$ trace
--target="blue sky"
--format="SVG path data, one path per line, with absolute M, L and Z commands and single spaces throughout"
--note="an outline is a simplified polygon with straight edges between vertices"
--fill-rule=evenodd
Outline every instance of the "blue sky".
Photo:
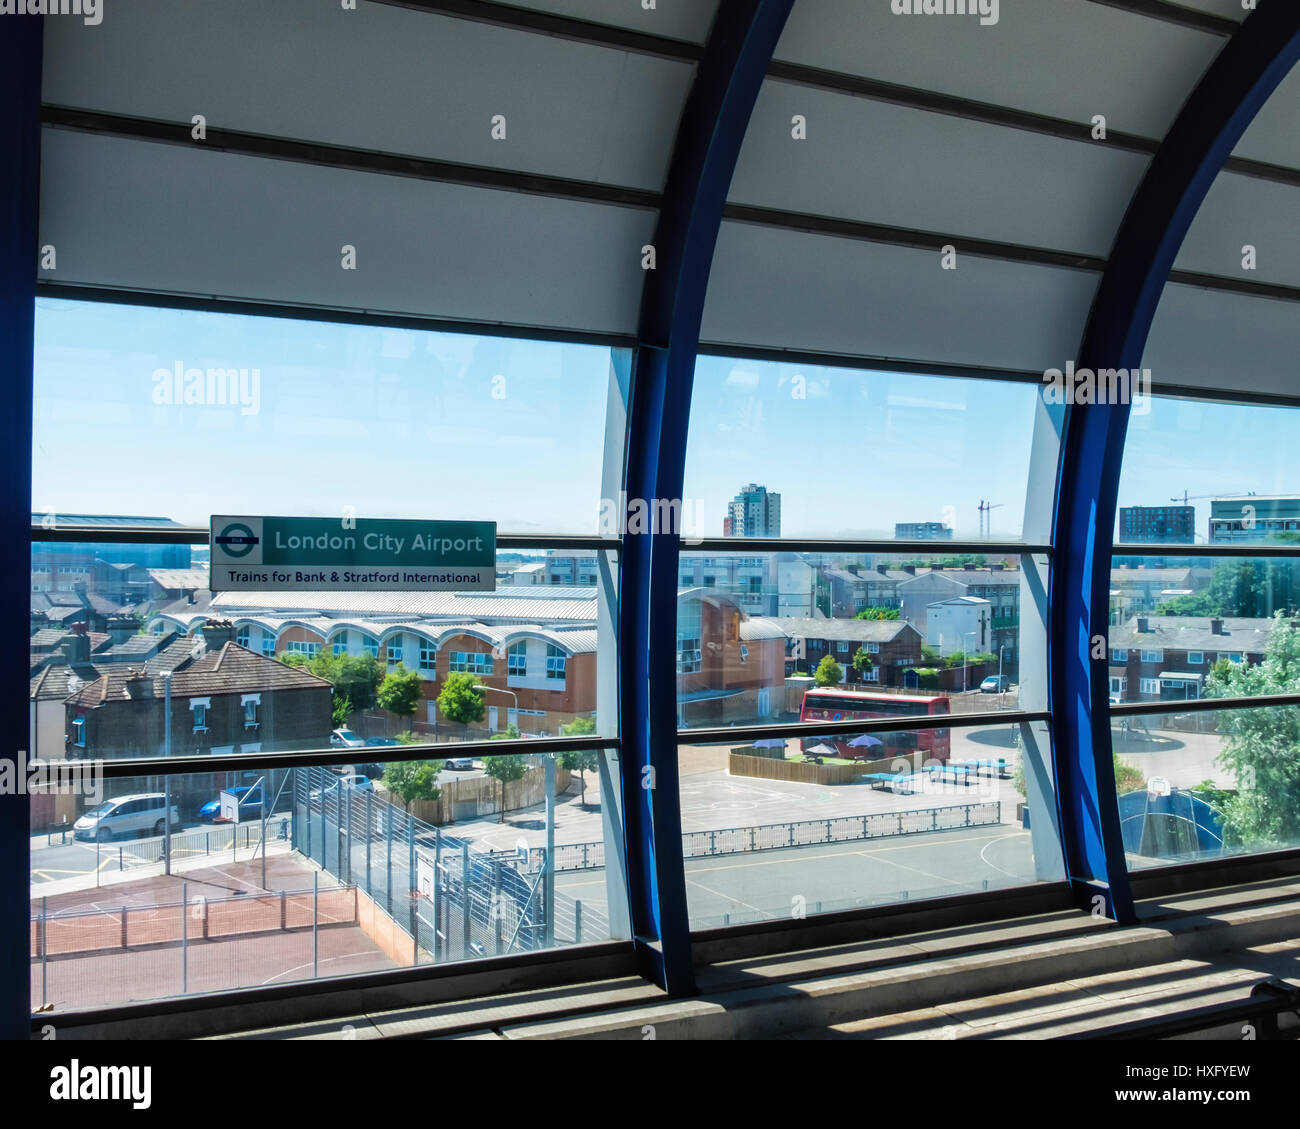
M 201 525 L 214 513 L 340 514 L 351 505 L 359 516 L 496 520 L 503 532 L 592 533 L 597 529 L 609 358 L 601 347 L 44 299 L 37 302 L 34 511 L 158 514 Z M 718 536 L 727 501 L 748 481 L 782 493 L 784 536 L 890 536 L 895 521 L 948 521 L 960 537 L 976 537 L 980 499 L 995 502 L 993 535 L 1015 538 L 1021 529 L 1036 388 L 1032 386 L 703 357 L 697 368 L 684 493 L 697 535 Z M 1156 401 L 1150 415 L 1133 417 L 1119 504 L 1165 504 L 1173 495 L 1297 490 L 1296 411 Z M 157 404 L 155 371 L 184 367 L 260 370 L 258 411 L 246 413 L 238 404 Z M 1198 505 L 1198 533 L 1208 521 L 1208 501 Z

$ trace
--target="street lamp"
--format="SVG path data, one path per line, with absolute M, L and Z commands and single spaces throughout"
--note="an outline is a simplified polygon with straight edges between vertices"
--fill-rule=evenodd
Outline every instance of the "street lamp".
M 472 689 L 485 692 L 495 692 L 509 694 L 512 698 L 514 702 L 514 711 L 516 715 L 516 722 L 518 718 L 518 698 L 516 693 L 508 689 L 492 687 L 484 684 L 475 684 Z M 507 730 L 509 727 L 509 718 L 507 718 Z

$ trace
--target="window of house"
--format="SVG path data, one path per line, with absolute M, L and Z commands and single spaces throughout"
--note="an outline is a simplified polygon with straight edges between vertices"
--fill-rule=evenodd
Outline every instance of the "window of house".
M 1143 663 L 1159 663 L 1163 661 L 1163 650 L 1144 650 L 1141 651 L 1140 659 Z
M 1128 660 L 1128 653 L 1127 649 L 1114 649 L 1111 656 L 1113 661 L 1120 663 L 1127 662 Z
M 1188 658 L 1187 660 L 1190 665 L 1204 665 L 1204 653 L 1200 651 L 1193 651 L 1188 653 Z
M 388 665 L 395 665 L 400 664 L 403 660 L 403 649 L 401 643 L 389 643 L 386 647 L 386 656 Z
M 1158 695 L 1160 692 L 1160 680 L 1157 678 L 1142 678 L 1140 681 L 1140 693 L 1147 694 Z
M 80 717 L 73 720 L 72 725 L 73 744 L 84 749 L 86 745 L 85 726 L 85 719 Z
M 251 633 L 250 628 L 246 627 L 242 627 L 237 630 L 235 640 L 238 645 L 248 649 Z
M 422 671 L 431 671 L 436 669 L 436 649 L 433 645 L 426 642 L 421 642 L 419 649 L 419 666 Z
M 207 731 L 207 716 L 208 708 L 206 703 L 196 703 L 191 706 L 193 717 L 193 731 L 198 732 Z

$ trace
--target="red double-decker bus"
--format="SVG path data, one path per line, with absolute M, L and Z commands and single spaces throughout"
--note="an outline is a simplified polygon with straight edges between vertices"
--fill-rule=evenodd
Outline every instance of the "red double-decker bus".
M 807 722 L 843 721 L 847 722 L 883 718 L 907 718 L 950 714 L 950 700 L 945 696 L 915 696 L 841 690 L 810 689 L 803 696 L 800 720 Z M 851 735 L 804 738 L 801 743 L 805 753 L 821 745 L 834 748 L 839 758 L 869 760 L 898 757 L 911 757 L 920 752 L 922 762 L 932 760 L 946 763 L 949 757 L 950 741 L 947 727 L 914 731 L 880 732 L 864 738 Z

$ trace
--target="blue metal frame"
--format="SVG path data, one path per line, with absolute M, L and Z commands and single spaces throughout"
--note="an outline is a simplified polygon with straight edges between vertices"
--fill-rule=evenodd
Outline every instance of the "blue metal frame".
M 628 499 L 681 499 L 693 377 L 707 286 L 725 201 L 755 101 L 794 0 L 721 0 L 680 124 L 655 237 L 657 269 L 647 272 L 633 363 L 624 482 Z M 677 764 L 677 711 L 675 666 L 679 530 L 623 534 L 619 615 L 621 766 L 631 921 L 642 973 L 675 995 L 694 990 L 681 837 Z
M 0 682 L 11 696 L 10 717 L 27 717 L 28 666 L 17 642 L 28 635 L 31 601 L 18 596 L 30 592 L 30 527 L 35 280 L 37 271 L 40 137 L 39 117 L 43 34 L 42 17 L 8 15 L 0 36 L 0 149 L 4 172 L 0 179 L 0 373 L 5 395 L 4 434 L 0 444 L 0 473 L 4 486 L 0 510 L 0 593 L 0 635 L 7 643 L 0 650 Z M 0 908 L 7 942 L 0 949 L 0 1038 L 30 1039 L 30 959 L 24 943 L 13 944 L 30 912 L 30 857 L 28 797 L 24 794 L 0 795 Z M 0 756 L 16 759 L 19 742 L 30 748 L 19 727 L 10 729 L 9 743 Z
M 1109 917 L 1125 923 L 1136 920 L 1120 831 L 1110 733 L 1108 658 L 1091 659 L 1093 638 L 1108 638 L 1110 565 L 1118 484 L 1129 411 L 1125 404 L 1076 406 L 1069 410 L 1062 447 L 1053 542 L 1056 548 L 1051 584 L 1049 650 L 1056 786 L 1067 875 L 1085 909 L 1100 895 Z M 1079 354 L 1080 368 L 1139 368 L 1156 308 L 1180 246 L 1215 177 L 1264 102 L 1300 58 L 1300 5 L 1293 0 L 1262 0 L 1209 68 L 1172 126 L 1126 211 L 1090 313 Z

